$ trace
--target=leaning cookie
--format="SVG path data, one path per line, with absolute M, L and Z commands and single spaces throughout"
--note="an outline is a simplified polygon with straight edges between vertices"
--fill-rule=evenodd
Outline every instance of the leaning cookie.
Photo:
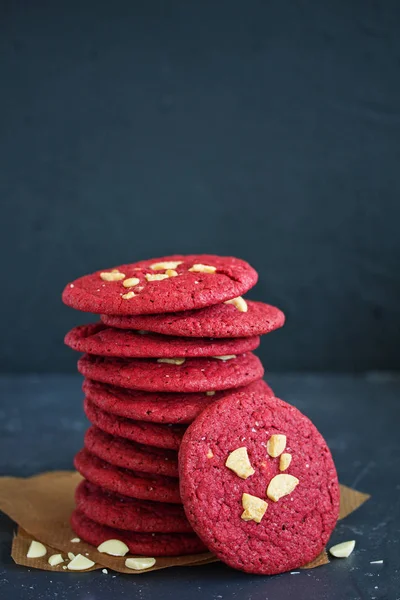
M 67 285 L 63 292 L 62 298 L 65 304 L 78 310 L 100 314 L 126 315 L 159 313 L 189 310 L 214 305 L 241 295 L 254 286 L 258 278 L 256 271 L 245 261 L 232 257 L 224 257 L 212 255 L 175 255 L 156 259 L 146 260 L 96 272 L 77 279 Z
M 259 302 L 246 300 L 240 297 L 220 304 L 200 309 L 166 314 L 136 315 L 127 316 L 113 315 L 101 315 L 101 319 L 106 325 L 122 329 L 130 329 L 156 332 L 163 335 L 190 337 L 234 338 L 264 335 L 283 326 L 285 321 L 285 316 L 283 312 L 274 306 Z
M 247 572 L 263 574 L 276 574 L 303 566 L 317 557 L 326 544 L 338 518 L 339 506 L 339 485 L 332 457 L 324 439 L 310 420 L 294 407 L 280 400 L 261 393 L 239 392 L 219 401 L 205 409 L 185 433 L 179 453 L 181 495 L 187 517 L 193 528 L 209 549 L 230 566 Z

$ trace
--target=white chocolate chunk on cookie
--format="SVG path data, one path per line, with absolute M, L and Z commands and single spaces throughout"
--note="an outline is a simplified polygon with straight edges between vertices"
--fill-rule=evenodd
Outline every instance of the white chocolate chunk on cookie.
M 281 498 L 293 492 L 293 491 L 299 483 L 299 480 L 295 477 L 291 475 L 287 474 L 279 474 L 273 477 L 268 486 L 267 491 L 267 495 L 272 501 L 277 502 Z
M 282 454 L 285 449 L 286 445 L 286 435 L 278 434 L 274 434 L 270 436 L 270 437 L 267 443 L 267 451 L 269 455 L 273 458 L 277 457 Z
M 255 496 L 243 492 L 242 499 L 242 505 L 244 510 L 241 516 L 242 520 L 248 521 L 252 520 L 258 523 L 260 523 L 268 507 L 268 503 L 265 501 Z
M 130 291 L 125 294 L 122 295 L 122 299 L 126 300 L 130 300 L 131 298 L 135 297 L 135 293 L 132 291 Z
M 184 261 L 165 261 L 163 262 L 155 263 L 149 266 L 153 270 L 165 270 L 169 269 L 174 270 Z
M 200 264 L 194 264 L 191 268 L 187 269 L 191 272 L 198 273 L 207 273 L 214 274 L 216 271 L 216 267 L 208 265 Z
M 255 473 L 255 471 L 252 466 L 249 459 L 246 447 L 240 447 L 230 453 L 224 465 L 237 474 L 241 479 L 246 479 Z
M 186 359 L 184 358 L 160 358 L 156 360 L 158 361 L 156 362 L 161 363 L 169 364 L 178 365 L 178 366 L 184 364 Z
M 112 282 L 120 281 L 125 279 L 125 274 L 118 271 L 118 270 L 114 270 L 110 272 L 102 272 L 100 273 L 100 277 L 103 281 Z
M 133 287 L 139 284 L 140 281 L 139 278 L 134 277 L 132 278 L 128 278 L 123 281 L 123 286 L 127 288 L 132 287 Z
M 169 277 L 167 274 L 163 274 L 159 273 L 161 274 L 146 274 L 145 277 L 148 282 L 156 281 L 160 281 L 168 278 Z
M 279 467 L 280 471 L 285 471 L 289 466 L 291 462 L 292 458 L 291 454 L 289 453 L 282 453 L 280 457 Z
M 247 312 L 248 310 L 248 306 L 246 301 L 240 296 L 224 302 L 226 304 L 235 306 L 236 309 L 240 312 Z

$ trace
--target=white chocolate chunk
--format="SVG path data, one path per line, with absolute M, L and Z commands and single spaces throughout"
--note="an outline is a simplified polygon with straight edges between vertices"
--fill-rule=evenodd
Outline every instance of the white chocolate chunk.
M 168 275 L 166 274 L 146 274 L 145 277 L 148 282 L 155 281 L 159 281 L 168 278 Z
M 176 365 L 180 365 L 184 364 L 186 359 L 184 358 L 161 358 L 157 359 L 158 364 L 159 363 L 171 364 Z
M 166 275 L 169 277 L 174 277 L 178 276 L 178 274 L 176 270 L 171 269 L 167 269 L 166 271 Z
M 333 546 L 329 550 L 330 554 L 337 558 L 347 558 L 353 551 L 355 547 L 355 540 L 349 540 L 351 541 L 346 541 Z
M 125 294 L 122 295 L 122 299 L 127 300 L 131 299 L 131 298 L 135 297 L 135 293 L 132 291 L 130 291 Z
M 108 574 L 108 570 L 105 568 L 103 569 L 102 570 L 103 575 L 104 574 Z
M 282 454 L 285 449 L 286 445 L 286 435 L 278 434 L 272 434 L 267 443 L 267 451 L 269 455 L 273 458 L 277 457 Z
M 123 273 L 118 272 L 117 270 L 113 270 L 112 272 L 102 272 L 101 271 L 100 276 L 103 281 L 111 282 L 120 281 L 124 279 L 125 279 L 125 274 Z
M 242 505 L 244 510 L 241 516 L 242 520 L 248 521 L 252 520 L 258 523 L 260 523 L 266 511 L 268 506 L 267 502 L 255 496 L 243 492 L 242 499 Z
M 137 558 L 127 558 L 125 561 L 125 566 L 130 569 L 135 570 L 144 570 L 150 568 L 156 564 L 156 558 L 139 557 Z
M 233 471 L 242 479 L 246 479 L 255 473 L 249 459 L 246 447 L 240 447 L 230 453 L 224 465 Z
M 292 458 L 291 454 L 289 453 L 282 453 L 280 457 L 279 467 L 280 471 L 285 471 L 289 466 L 291 462 Z
M 134 277 L 132 278 L 128 278 L 123 281 L 123 286 L 127 288 L 132 287 L 138 285 L 140 281 L 139 278 Z
M 112 539 L 105 541 L 98 546 L 97 549 L 99 552 L 108 554 L 114 556 L 124 556 L 128 553 L 129 549 L 127 545 L 123 542 L 119 540 L 115 539 Z
M 226 304 L 230 304 L 234 306 L 240 312 L 246 312 L 248 311 L 248 307 L 247 302 L 243 299 L 244 298 L 240 296 L 224 302 Z
M 61 554 L 54 554 L 49 557 L 48 562 L 50 565 L 51 566 L 56 566 L 64 562 L 64 560 Z
M 27 558 L 38 558 L 42 557 L 46 555 L 47 551 L 46 547 L 40 542 L 33 540 L 30 545 L 27 554 Z
M 71 552 L 68 552 L 68 555 L 67 553 L 69 560 L 73 560 L 75 558 L 75 554 Z
M 214 391 L 209 391 L 205 392 L 206 396 L 214 396 L 216 392 Z
M 76 537 L 70 540 L 72 544 L 73 543 L 79 543 L 81 541 L 80 538 Z
M 78 554 L 71 561 L 67 566 L 68 570 L 79 571 L 86 570 L 94 566 L 95 564 L 96 563 L 85 556 Z
M 267 495 L 272 501 L 277 502 L 281 498 L 291 493 L 295 489 L 299 482 L 297 478 L 291 475 L 287 474 L 279 474 L 273 477 L 268 486 L 267 491 Z
M 167 261 L 163 262 L 155 263 L 149 266 L 153 270 L 165 270 L 169 269 L 173 270 L 177 268 L 184 261 Z
M 213 358 L 223 361 L 226 361 L 237 358 L 236 357 L 236 355 L 232 355 L 234 354 L 230 355 L 214 356 Z
M 211 449 L 209 449 L 206 455 L 207 458 L 210 459 L 214 457 L 214 455 Z
M 202 264 L 194 264 L 191 268 L 187 269 L 191 272 L 198 273 L 210 273 L 214 274 L 216 271 L 216 267 Z

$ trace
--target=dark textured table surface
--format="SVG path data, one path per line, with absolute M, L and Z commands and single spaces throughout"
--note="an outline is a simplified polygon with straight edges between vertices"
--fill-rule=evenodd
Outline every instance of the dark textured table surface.
M 372 499 L 338 525 L 332 537 L 333 543 L 351 539 L 356 539 L 356 550 L 348 559 L 332 560 L 330 564 L 313 570 L 270 577 L 256 577 L 236 572 L 221 564 L 199 567 L 172 569 L 137 576 L 104 574 L 100 571 L 89 573 L 52 573 L 18 567 L 10 559 L 10 548 L 14 525 L 6 516 L 0 514 L 0 599 L 52 600 L 136 598 L 141 599 L 196 599 L 307 600 L 400 599 L 399 561 L 400 557 L 400 443 L 399 426 L 400 376 L 376 373 L 360 376 L 284 375 L 270 375 L 268 379 L 277 395 L 294 404 L 310 417 L 325 436 L 332 450 L 342 483 L 372 494 Z M 80 448 L 87 423 L 83 415 L 79 376 L 51 376 L 0 377 L 0 471 L 2 475 L 25 476 L 53 469 L 72 469 L 72 456 Z M 370 564 L 376 560 L 383 560 L 383 564 Z

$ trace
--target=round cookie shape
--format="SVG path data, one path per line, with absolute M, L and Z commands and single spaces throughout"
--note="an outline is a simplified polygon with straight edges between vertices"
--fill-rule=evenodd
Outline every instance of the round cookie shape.
M 147 422 L 177 424 L 189 424 L 210 404 L 232 393 L 230 389 L 217 392 L 205 392 L 184 394 L 180 393 L 166 393 L 146 392 L 121 388 L 85 379 L 83 385 L 83 390 L 87 398 L 91 403 L 96 405 L 99 409 L 118 416 Z M 248 389 L 260 389 L 272 395 L 272 391 L 266 383 L 261 379 L 253 383 L 236 389 L 240 391 Z
M 206 551 L 204 545 L 196 535 L 180 533 L 142 533 L 131 531 L 127 531 L 99 524 L 85 516 L 81 511 L 76 510 L 72 513 L 71 520 L 71 526 L 73 530 L 79 538 L 96 547 L 105 541 L 112 539 L 117 539 L 125 543 L 128 547 L 131 554 L 153 557 L 176 556 L 194 554 Z
M 146 445 L 141 445 L 123 438 L 110 435 L 96 427 L 92 426 L 86 431 L 84 445 L 91 453 L 115 466 L 136 471 L 178 478 L 178 466 L 177 453 L 174 451 L 162 449 Z
M 87 449 L 83 449 L 75 456 L 74 463 L 75 467 L 80 474 L 90 482 L 105 489 L 118 494 L 142 500 L 149 500 L 157 502 L 164 502 L 180 504 L 181 502 L 178 483 L 176 479 L 163 476 L 151 475 L 146 473 L 133 471 L 117 467 L 101 459 L 90 453 Z
M 212 255 L 173 255 L 119 266 L 81 277 L 65 286 L 62 297 L 65 304 L 78 310 L 99 314 L 127 315 L 132 314 L 148 314 L 188 310 L 213 305 L 240 296 L 256 284 L 258 276 L 255 270 L 245 261 L 232 257 L 224 257 Z
M 247 300 L 247 312 L 241 312 L 233 305 L 224 303 L 200 309 L 166 314 L 136 315 L 129 316 L 109 315 L 101 315 L 101 319 L 104 324 L 115 328 L 148 331 L 171 336 L 194 337 L 231 338 L 248 337 L 264 335 L 283 326 L 285 321 L 285 316 L 283 312 L 274 306 L 259 302 Z
M 207 338 L 191 339 L 161 335 L 153 333 L 145 334 L 133 331 L 126 331 L 108 327 L 101 323 L 77 326 L 68 333 L 65 338 L 65 344 L 77 351 L 100 356 L 131 358 L 142 358 L 207 357 L 219 355 L 242 354 L 254 350 L 259 346 L 260 338 L 255 336 L 245 338 L 212 340 Z
M 275 574 L 300 567 L 315 559 L 323 549 L 337 521 L 339 510 L 339 485 L 332 457 L 324 439 L 310 420 L 294 407 L 278 399 L 258 393 L 241 392 L 228 397 L 206 408 L 188 429 L 183 439 L 179 454 L 181 496 L 189 522 L 211 552 L 230 566 L 247 572 L 263 574 Z
M 182 506 L 171 504 L 138 500 L 109 492 L 83 479 L 77 488 L 75 494 L 76 507 L 87 517 L 100 524 L 131 531 L 166 533 L 194 533 L 186 517 Z
M 85 354 L 78 362 L 78 368 L 79 372 L 90 379 L 117 386 L 132 389 L 137 389 L 152 392 L 202 392 L 235 388 L 251 383 L 261 378 L 265 372 L 259 359 L 251 353 L 236 356 L 228 360 L 220 360 L 216 358 L 188 358 L 181 364 L 171 364 L 159 361 L 172 359 L 130 359 L 99 357 L 93 355 Z
M 84 410 L 86 415 L 90 422 L 103 431 L 111 435 L 130 440 L 139 444 L 172 450 L 178 450 L 185 430 L 185 426 L 177 425 L 169 426 L 161 424 L 156 424 L 145 422 L 137 421 L 114 415 L 100 409 L 85 397 L 84 404 Z

